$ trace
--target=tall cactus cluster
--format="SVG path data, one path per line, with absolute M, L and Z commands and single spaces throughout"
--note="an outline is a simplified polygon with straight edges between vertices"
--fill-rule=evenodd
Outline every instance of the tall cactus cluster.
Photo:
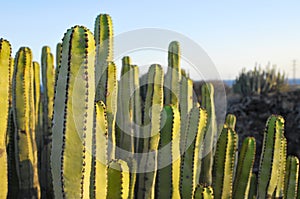
M 271 68 L 267 68 L 263 70 L 259 67 L 259 68 L 255 67 L 254 70 L 246 71 L 245 67 L 238 77 L 233 85 L 233 91 L 240 94 L 244 95 L 261 94 L 267 94 L 267 93 L 279 91 L 287 85 L 286 75 L 285 74 L 280 72 L 281 71 L 276 71 L 275 67 Z
M 12 59 L 10 42 L 0 39 L 0 99 L 1 106 L 0 121 L 3 125 L 0 129 L 0 198 L 68 198 L 72 199 L 83 198 L 111 199 L 118 198 L 127 199 L 144 198 L 148 199 L 161 198 L 186 199 L 237 198 L 300 198 L 298 189 L 299 161 L 295 156 L 287 156 L 287 141 L 284 135 L 284 119 L 277 115 L 271 115 L 267 121 L 259 170 L 258 174 L 253 172 L 256 149 L 255 139 L 251 137 L 245 139 L 240 149 L 238 147 L 238 135 L 235 129 L 236 119 L 234 115 L 228 115 L 221 130 L 217 128 L 214 101 L 214 88 L 209 82 L 202 86 L 202 102 L 196 103 L 193 97 L 193 83 L 180 65 L 180 47 L 177 41 L 169 43 L 168 70 L 164 74 L 163 67 L 157 64 L 151 65 L 147 74 L 140 78 L 138 66 L 134 65 L 128 56 L 123 57 L 120 80 L 117 76 L 117 67 L 113 59 L 113 34 L 112 21 L 109 15 L 101 14 L 96 18 L 94 34 L 84 26 L 75 26 L 66 31 L 61 43 L 57 45 L 55 60 L 49 47 L 43 46 L 42 51 L 41 64 L 34 62 L 31 50 L 27 47 L 21 47 Z M 140 86 L 142 82 L 147 86 Z

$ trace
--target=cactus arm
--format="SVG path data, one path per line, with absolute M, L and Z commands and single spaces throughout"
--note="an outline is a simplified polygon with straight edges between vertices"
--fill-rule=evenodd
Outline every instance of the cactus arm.
M 156 198 L 180 198 L 179 188 L 180 170 L 180 154 L 179 145 L 180 117 L 178 109 L 174 106 L 165 106 L 161 114 L 161 131 L 160 133 L 161 137 L 159 142 L 158 163 L 158 167 L 156 189 L 156 194 L 157 192 Z
M 287 163 L 285 179 L 286 179 L 285 186 L 285 198 L 292 199 L 296 199 L 297 195 L 298 178 L 299 172 L 299 160 L 297 157 L 293 156 L 289 156 L 287 159 Z
M 130 106 L 131 92 L 131 82 L 132 84 L 131 77 L 132 70 L 131 67 L 131 62 L 130 57 L 127 56 L 122 58 L 122 65 L 121 76 L 119 84 L 120 85 L 119 94 L 119 98 L 123 100 L 119 100 L 118 107 L 118 121 L 117 123 L 119 128 L 118 128 L 120 140 L 120 148 L 129 152 L 129 153 L 133 153 L 134 151 L 134 141 L 133 132 L 131 127 L 132 117 L 131 118 L 132 111 L 132 107 Z
M 2 39 L 0 39 L 0 77 L 1 75 L 0 82 L 0 87 L 1 85 L 0 94 L 0 105 L 1 109 L 0 118 L 0 122 L 2 125 L 0 132 L 0 178 L 2 182 L 3 188 L 1 188 L 0 193 L 0 198 L 6 198 L 8 193 L 8 183 L 7 174 L 8 176 L 7 169 L 8 163 L 7 163 L 6 140 L 7 133 L 6 125 L 4 124 L 8 124 L 9 111 L 10 91 L 10 70 L 11 64 L 10 66 L 11 56 L 11 47 L 10 43 L 6 40 Z
M 216 153 L 215 155 L 213 173 L 213 183 L 214 193 L 216 198 L 231 198 L 232 196 L 232 180 L 235 159 L 237 147 L 237 140 L 238 138 L 236 132 L 232 129 L 228 128 L 224 125 L 223 129 L 217 143 Z
M 139 138 L 141 133 L 142 117 L 142 108 L 140 92 L 139 72 L 139 70 L 138 66 L 134 65 L 132 65 L 132 71 L 131 75 L 132 75 L 133 86 L 132 90 L 133 96 L 132 106 L 133 110 L 133 116 L 132 121 L 134 125 L 134 136 L 136 137 L 135 142 L 135 153 L 138 153 L 140 145 L 139 147 L 140 140 Z
M 37 177 L 38 176 L 37 163 L 36 149 L 35 140 L 34 120 L 33 86 L 33 77 L 32 58 L 32 54 L 30 49 L 26 47 L 21 47 L 17 53 L 15 61 L 15 67 L 13 78 L 13 110 L 14 114 L 15 134 L 15 144 L 16 162 L 17 174 L 20 181 L 20 197 L 31 197 L 33 196 L 39 198 L 39 185 Z
M 93 142 L 93 151 L 92 164 L 90 192 L 90 198 L 107 198 L 107 176 L 108 154 L 108 127 L 107 114 L 105 104 L 101 101 L 96 102 L 95 109 L 95 119 L 94 123 Z
M 264 198 L 271 197 L 273 194 L 277 185 L 278 179 L 279 164 L 281 144 L 281 139 L 283 135 L 284 123 L 284 119 L 280 116 L 273 115 L 269 117 L 267 122 L 266 129 L 264 134 L 264 138 L 261 158 L 260 163 L 259 173 L 258 180 L 258 198 Z
M 287 147 L 287 141 L 283 134 L 281 141 L 280 158 L 280 167 L 278 171 L 278 181 L 275 196 L 276 198 L 280 198 L 284 197 L 284 193 L 285 175 L 286 169 Z
M 213 190 L 211 186 L 203 186 L 202 184 L 198 184 L 194 192 L 194 199 L 212 199 L 214 198 L 213 194 Z
M 185 132 L 185 125 L 188 115 L 190 111 L 193 107 L 193 81 L 185 75 L 185 74 L 184 70 L 181 71 L 182 75 L 180 85 L 180 105 L 179 103 L 180 111 L 180 116 L 182 121 L 181 124 L 181 129 L 180 131 L 182 135 L 180 136 L 181 138 L 180 148 L 181 154 L 183 154 L 185 150 L 185 145 L 184 147 L 185 142 L 184 138 L 186 137 Z
M 57 81 L 57 77 L 58 77 L 59 70 L 61 66 L 60 63 L 61 65 L 62 51 L 62 43 L 58 42 L 60 43 L 57 43 L 56 48 L 56 60 L 55 75 L 55 81 Z
M 205 141 L 204 144 L 201 158 L 203 158 L 201 166 L 200 183 L 204 183 L 208 185 L 211 185 L 212 181 L 212 177 L 213 157 L 213 147 L 214 139 L 216 135 L 217 131 L 216 117 L 215 113 L 214 100 L 214 88 L 212 84 L 211 83 L 207 83 L 202 86 L 202 106 L 206 109 L 208 118 L 207 127 L 205 131 L 204 138 Z
M 95 20 L 94 31 L 96 46 L 96 51 L 95 78 L 96 85 L 97 87 L 98 83 L 103 76 L 106 76 L 105 71 L 107 66 L 107 62 L 113 61 L 113 26 L 111 17 L 107 14 L 99 14 Z
M 126 159 L 126 163 L 127 162 L 130 173 L 129 172 L 130 176 L 129 193 L 129 197 L 127 198 L 132 199 L 136 198 L 135 197 L 135 189 L 137 185 L 137 162 L 134 158 L 130 157 Z
M 42 193 L 45 198 L 46 194 L 49 198 L 53 197 L 52 192 L 53 194 L 53 189 L 51 173 L 50 164 L 51 145 L 51 141 L 52 131 L 51 131 L 53 115 L 53 110 L 55 82 L 55 78 L 54 59 L 50 47 L 46 46 L 42 47 L 41 64 L 42 73 L 43 95 L 43 127 L 42 144 L 43 148 L 42 153 L 42 157 L 41 161 L 44 166 L 41 169 L 42 180 L 41 183 L 43 189 L 43 193 Z
M 129 195 L 129 181 L 130 179 L 129 174 L 129 170 L 128 166 L 126 162 L 122 160 L 113 160 L 109 163 L 108 168 L 108 193 L 107 198 L 116 199 L 128 199 Z
M 194 107 L 190 112 L 188 122 L 186 128 L 186 145 L 185 143 L 186 149 L 183 155 L 181 163 L 180 191 L 181 198 L 193 198 L 193 193 L 199 180 L 199 170 L 200 162 L 199 156 L 201 153 L 202 146 L 204 134 L 207 122 L 207 115 L 206 111 L 198 107 Z
M 229 114 L 226 116 L 225 123 L 228 128 L 235 129 L 236 123 L 236 119 L 235 115 L 231 114 Z
M 180 96 L 180 84 L 179 84 L 181 79 L 180 58 L 180 53 L 179 42 L 175 41 L 174 41 L 169 44 L 168 55 L 168 68 L 165 79 L 165 87 L 168 88 L 164 90 L 165 94 L 164 95 L 165 99 L 165 103 L 163 103 L 167 105 L 171 104 L 177 107 L 178 108 Z
M 89 184 L 91 168 L 92 137 L 93 121 L 95 89 L 95 79 L 94 68 L 95 58 L 94 54 L 95 50 L 95 42 L 92 33 L 86 28 L 82 26 L 75 26 L 67 31 L 64 37 L 62 47 L 62 59 L 56 89 L 54 105 L 53 128 L 52 127 L 53 137 L 51 163 L 54 185 L 55 198 L 89 198 Z
M 256 199 L 257 187 L 257 178 L 255 173 L 252 173 L 251 176 L 250 186 L 249 190 L 248 199 Z
M 250 187 L 252 171 L 253 166 L 255 157 L 256 143 L 254 138 L 252 137 L 247 137 L 243 142 L 241 150 L 239 155 L 236 173 L 234 182 L 233 187 L 233 198 L 248 198 Z
M 145 104 L 144 113 L 144 119 L 143 123 L 145 127 L 143 130 L 143 137 L 145 138 L 143 144 L 144 155 L 142 157 L 140 161 L 140 170 L 145 172 L 139 176 L 139 183 L 140 185 L 138 195 L 139 198 L 154 198 L 155 193 L 154 192 L 156 173 L 157 152 L 159 139 L 160 123 L 160 116 L 163 105 L 163 68 L 159 65 L 155 64 L 150 66 L 147 79 L 148 79 L 147 86 L 146 100 Z
M 35 108 L 36 124 L 38 124 L 39 107 L 40 105 L 40 95 L 41 97 L 40 92 L 40 66 L 38 62 L 33 62 L 34 78 L 34 94 Z

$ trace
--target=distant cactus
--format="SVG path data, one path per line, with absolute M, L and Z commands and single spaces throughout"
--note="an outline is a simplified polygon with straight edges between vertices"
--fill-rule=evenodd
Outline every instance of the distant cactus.
M 260 67 L 258 70 L 255 66 L 254 70 L 251 70 L 246 72 L 246 69 L 243 69 L 233 85 L 233 90 L 235 93 L 239 93 L 243 95 L 262 94 L 279 91 L 279 90 L 287 84 L 287 82 L 285 74 L 278 71 L 278 73 L 275 68 L 269 69 L 271 68 L 267 68 L 263 71 Z

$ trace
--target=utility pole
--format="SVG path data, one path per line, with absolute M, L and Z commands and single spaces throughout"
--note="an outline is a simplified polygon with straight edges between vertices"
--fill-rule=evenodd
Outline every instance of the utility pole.
M 293 84 L 296 85 L 296 60 L 293 60 Z

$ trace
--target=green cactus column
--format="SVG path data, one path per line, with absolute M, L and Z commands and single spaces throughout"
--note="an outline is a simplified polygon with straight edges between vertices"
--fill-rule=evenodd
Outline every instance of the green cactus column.
M 193 99 L 193 82 L 186 74 L 184 70 L 181 70 L 182 76 L 181 74 L 180 91 L 180 104 L 179 102 L 180 116 L 182 121 L 181 124 L 181 139 L 180 148 L 181 154 L 183 154 L 185 150 L 184 147 L 185 142 L 184 138 L 186 137 L 185 132 L 185 124 L 189 113 L 192 108 L 193 108 L 194 104 Z
M 289 199 L 296 199 L 297 195 L 298 187 L 297 188 L 298 184 L 299 166 L 299 160 L 297 157 L 293 156 L 289 156 L 287 159 L 287 164 L 285 178 L 284 194 L 284 198 Z
M 210 186 L 205 186 L 201 184 L 198 184 L 194 192 L 194 199 L 213 199 L 214 197 L 213 192 L 213 188 Z
M 180 198 L 179 188 L 180 172 L 180 137 L 180 116 L 177 106 L 171 106 L 167 105 L 169 106 L 165 106 L 161 114 L 161 126 L 158 156 L 158 166 L 156 188 L 156 198 L 162 198 L 160 199 L 171 198 Z
M 138 198 L 155 198 L 155 184 L 157 164 L 157 152 L 159 141 L 160 124 L 161 116 L 161 112 L 163 105 L 163 80 L 164 76 L 163 70 L 161 66 L 156 64 L 150 66 L 148 74 L 148 78 L 146 99 L 144 111 L 144 119 L 143 123 L 144 127 L 143 132 L 143 137 L 145 138 L 143 144 L 144 153 L 140 161 L 139 170 L 144 172 L 139 175 L 139 185 Z
M 109 163 L 108 168 L 108 173 L 107 171 L 108 179 L 108 183 L 107 187 L 108 193 L 107 198 L 110 199 L 128 199 L 129 195 L 129 182 L 130 184 L 129 170 L 128 166 L 126 162 L 122 160 L 113 160 Z
M 41 168 L 41 181 L 42 191 L 43 197 L 53 198 L 53 189 L 51 171 L 50 167 L 51 141 L 52 132 L 51 130 L 52 126 L 53 112 L 54 95 L 55 79 L 54 58 L 50 48 L 51 47 L 45 46 L 42 48 L 41 63 L 42 74 L 43 94 L 43 124 L 42 147 L 43 145 L 42 151 L 42 155 L 41 164 L 43 165 Z
M 284 135 L 283 135 L 281 139 L 281 143 L 280 158 L 280 167 L 278 173 L 278 181 L 276 189 L 275 197 L 277 198 L 281 198 L 284 197 L 284 193 L 285 175 L 286 171 L 287 147 L 287 141 Z
M 250 186 L 249 190 L 248 199 L 256 199 L 257 197 L 256 198 L 257 192 L 257 178 L 255 173 L 252 173 L 250 182 Z
M 94 31 L 96 46 L 96 63 L 95 68 L 96 66 L 95 74 L 96 80 L 95 78 L 96 86 L 97 86 L 102 77 L 103 78 L 107 79 L 105 70 L 107 66 L 107 62 L 109 62 L 113 61 L 113 26 L 111 17 L 107 14 L 101 14 L 99 15 L 98 15 L 95 21 Z
M 237 144 L 238 137 L 236 133 L 232 128 L 228 128 L 224 125 L 223 129 L 219 138 L 217 142 L 217 146 L 214 160 L 213 173 L 213 182 L 214 194 L 216 198 L 232 198 L 232 186 L 233 176 L 234 164 L 236 156 Z
M 234 130 L 236 125 L 236 119 L 235 115 L 231 114 L 228 114 L 226 117 L 225 122 L 225 126 L 226 124 L 227 128 L 230 128 Z
M 57 81 L 57 79 L 60 67 L 62 55 L 62 43 L 58 42 L 60 43 L 57 43 L 56 50 L 56 61 L 55 76 L 55 81 Z
M 134 141 L 133 130 L 131 125 L 132 119 L 132 108 L 130 104 L 131 96 L 132 81 L 131 76 L 132 70 L 130 57 L 127 56 L 122 58 L 122 66 L 121 75 L 119 83 L 119 87 L 118 98 L 121 100 L 118 100 L 117 124 L 117 129 L 118 145 L 121 149 L 127 151 L 130 155 L 130 153 L 133 154 L 134 150 Z M 121 158 L 128 158 L 126 157 L 118 157 Z
M 269 117 L 267 122 L 265 131 L 264 136 L 262 152 L 260 163 L 258 179 L 258 198 L 271 198 L 275 190 L 278 183 L 278 173 L 280 170 L 280 161 L 281 141 L 284 131 L 284 119 L 280 116 L 273 115 Z
M 40 89 L 40 66 L 38 62 L 33 62 L 34 81 L 34 96 L 35 112 L 36 124 L 38 124 L 38 118 L 39 120 L 38 114 L 39 116 L 40 97 L 41 96 Z
M 37 163 L 37 153 L 36 149 L 34 125 L 35 117 L 34 119 L 33 86 L 33 77 L 32 58 L 32 54 L 30 49 L 26 47 L 21 47 L 17 53 L 15 60 L 15 66 L 13 80 L 13 109 L 15 128 L 15 137 L 16 167 L 19 180 L 20 193 L 19 197 L 35 197 L 39 198 L 40 196 Z
M 0 192 L 0 198 L 6 198 L 8 191 L 8 177 L 7 179 L 8 173 L 7 174 L 8 167 L 7 158 L 6 143 L 7 129 L 6 124 L 8 124 L 9 110 L 10 103 L 9 102 L 10 94 L 9 89 L 10 91 L 10 73 L 11 51 L 11 47 L 10 43 L 6 40 L 2 39 L 0 39 L 0 77 L 1 75 L 0 82 L 0 87 L 1 85 L 0 94 L 0 105 L 1 109 L 0 118 L 0 122 L 2 125 L 0 132 L 0 177 L 2 184 Z
M 107 113 L 105 104 L 101 101 L 95 103 L 95 116 L 93 136 L 93 146 L 92 151 L 93 149 L 92 165 L 90 185 L 90 199 L 96 198 L 94 199 L 101 198 L 106 198 L 108 189 L 107 188 L 107 167 L 109 162 L 108 157 L 108 141 L 109 143 L 108 136 L 108 126 Z
M 215 111 L 214 100 L 214 88 L 212 84 L 211 83 L 207 83 L 202 86 L 201 91 L 202 89 L 201 102 L 202 106 L 206 109 L 207 113 L 208 120 L 207 121 L 207 127 L 205 131 L 204 138 L 204 142 L 202 154 L 200 158 L 203 158 L 201 166 L 201 171 L 200 175 L 199 182 L 204 184 L 211 185 L 212 183 L 212 177 L 213 157 L 213 153 L 214 155 L 213 148 L 214 140 L 216 136 L 217 132 L 217 128 Z
M 255 158 L 256 146 L 255 138 L 251 137 L 247 137 L 243 142 L 241 150 L 239 154 L 238 162 L 233 187 L 233 198 L 248 198 L 251 182 L 252 170 Z
M 207 112 L 203 109 L 198 107 L 194 107 L 190 112 L 187 123 L 186 127 L 186 131 L 185 135 L 188 137 L 184 138 L 180 137 L 180 139 L 184 139 L 186 142 L 184 146 L 185 147 L 185 151 L 182 158 L 181 163 L 180 192 L 181 198 L 187 198 L 185 199 L 193 198 L 193 194 L 199 180 L 200 171 L 200 167 L 201 163 L 199 157 L 202 151 L 203 140 L 205 128 L 207 127 Z
M 179 42 L 175 41 L 174 41 L 169 44 L 168 55 L 168 69 L 165 78 L 165 85 L 166 89 L 164 90 L 164 94 L 165 100 L 164 104 L 176 106 L 177 108 L 179 107 L 180 91 L 181 72 L 180 63 L 180 51 Z
M 53 129 L 52 127 L 53 139 L 51 161 L 51 168 L 53 180 L 53 185 L 55 198 L 88 198 L 90 194 L 89 192 L 91 167 L 92 139 L 93 124 L 94 120 L 95 79 L 95 41 L 92 33 L 86 28 L 82 26 L 75 26 L 68 30 L 63 38 L 61 67 L 59 72 L 58 77 L 54 102 Z

